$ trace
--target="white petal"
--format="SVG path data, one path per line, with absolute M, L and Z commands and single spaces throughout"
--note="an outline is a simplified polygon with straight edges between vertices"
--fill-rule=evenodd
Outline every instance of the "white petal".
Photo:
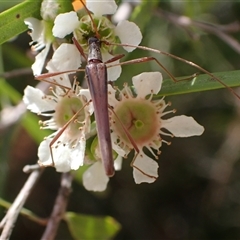
M 79 21 L 76 12 L 72 11 L 71 12 L 60 14 L 56 17 L 54 22 L 54 26 L 52 30 L 54 36 L 59 38 L 63 38 L 67 35 L 73 32 L 79 25 Z
M 72 85 L 69 78 L 69 74 L 62 74 L 52 77 L 56 83 L 57 83 L 62 87 L 57 87 L 56 85 L 56 91 L 58 91 L 58 89 L 61 93 L 62 95 L 63 93 L 63 88 L 72 88 Z M 50 70 L 49 73 L 51 73 Z M 60 95 L 60 93 L 57 94 Z
M 120 75 L 122 70 L 120 65 L 112 67 L 108 67 L 107 70 L 107 75 L 108 81 L 114 81 L 119 78 Z M 103 62 L 107 62 L 106 61 L 113 58 L 114 56 L 110 54 L 107 52 L 103 52 L 102 54 Z M 116 60 L 118 61 L 115 61 L 111 63 L 107 64 L 107 66 L 112 65 L 118 64 L 120 60 Z
M 89 89 L 80 89 L 79 95 L 84 95 L 86 97 L 87 101 L 90 101 L 91 99 L 91 97 Z
M 120 171 L 122 168 L 122 162 L 123 158 L 119 155 L 118 156 L 114 161 L 114 168 L 116 171 Z
M 72 148 L 71 157 L 71 168 L 72 170 L 76 170 L 81 166 L 83 165 L 84 161 L 85 152 L 86 144 L 86 140 L 83 138 L 79 143 L 73 150 Z
M 38 42 L 39 40 L 42 36 L 44 27 L 43 22 L 35 18 L 29 17 L 31 18 L 26 18 L 24 21 L 25 24 L 29 26 L 27 27 L 33 31 L 30 34 L 32 38 L 32 40 Z
M 126 44 L 135 45 L 133 46 L 138 46 L 142 39 L 142 35 L 140 30 L 138 26 L 135 23 L 127 21 L 128 20 L 124 20 L 120 22 L 119 22 L 115 29 L 115 33 L 120 39 L 121 43 Z M 126 51 L 130 52 L 134 50 L 137 47 L 123 47 Z
M 136 183 L 139 184 L 143 182 L 151 183 L 155 181 L 158 176 L 158 166 L 157 162 L 153 160 L 146 155 L 142 152 L 137 156 L 137 157 L 135 160 L 133 165 L 137 167 L 138 168 L 133 167 L 133 176 Z M 140 169 L 141 171 L 137 170 Z
M 71 169 L 70 160 L 69 162 L 71 152 L 72 150 L 65 146 L 61 145 L 53 152 L 53 154 L 55 167 L 57 172 L 69 172 Z
M 201 135 L 204 131 L 204 127 L 199 124 L 191 117 L 185 116 L 186 115 L 182 115 L 180 116 L 176 116 L 166 120 L 162 120 L 162 127 L 166 129 L 172 133 L 175 137 L 184 137 L 197 136 Z
M 31 68 L 32 68 L 34 76 L 40 75 L 42 72 L 45 62 L 46 59 L 51 45 L 51 43 L 47 43 L 45 46 L 45 48 L 35 57 L 35 61 Z
M 46 166 L 50 166 L 52 164 L 52 160 L 51 158 L 49 145 L 51 141 L 51 139 L 47 139 L 43 141 L 42 141 L 39 146 L 38 151 L 38 155 L 39 161 L 42 165 Z
M 115 13 L 117 9 L 118 6 L 116 4 L 114 0 L 87 0 L 86 3 L 87 8 L 92 12 L 93 12 L 95 16 L 99 17 L 103 15 L 111 15 Z
M 111 19 L 113 23 L 117 23 L 124 20 L 129 19 L 130 16 L 132 12 L 132 7 L 130 2 L 121 2 L 121 3 L 118 7 L 117 11 L 116 12 L 111 18 Z
M 42 141 L 38 149 L 38 151 L 39 163 L 44 166 L 51 166 L 53 163 L 54 161 L 54 168 L 55 166 L 57 172 L 67 172 L 71 170 L 70 166 L 70 162 L 69 162 L 71 150 L 67 147 L 64 147 L 62 144 L 57 147 L 58 148 L 53 148 L 53 153 L 52 151 L 53 157 L 53 161 L 50 152 L 50 144 L 52 140 L 52 138 L 45 139 L 47 140 Z
M 59 86 L 55 84 L 56 88 L 56 91 L 57 95 L 61 95 L 65 93 L 63 90 L 63 88 L 72 88 L 72 85 L 69 78 L 69 73 L 62 74 L 58 74 L 59 70 L 58 71 L 59 67 L 57 66 L 55 66 L 52 60 L 50 60 L 47 65 L 46 68 L 49 72 L 49 74 L 51 73 L 55 73 L 57 74 L 58 75 L 52 76 L 54 77 L 49 77 L 48 81 L 49 80 L 51 82 L 55 83 L 59 84 Z
M 92 115 L 94 111 L 94 109 L 92 101 L 90 103 L 89 101 L 92 99 L 90 93 L 89 89 L 80 89 L 79 95 L 84 95 L 86 98 L 89 103 L 86 107 L 87 107 L 87 110 L 90 115 Z
M 124 148 L 119 147 L 119 145 L 114 143 L 118 140 L 117 134 L 114 132 L 111 133 L 112 147 L 113 149 L 119 156 L 124 157 L 130 152 L 127 152 L 122 149 Z
M 44 97 L 46 96 L 41 90 L 34 88 L 30 86 L 27 86 L 24 91 L 23 102 L 27 105 L 27 109 L 28 109 L 35 113 L 39 113 L 47 111 L 51 111 L 55 109 L 56 103 L 53 99 L 48 99 L 50 98 Z
M 116 106 L 114 105 L 118 104 L 119 101 L 117 100 L 115 95 L 116 91 L 112 86 L 111 84 L 108 84 L 108 102 L 110 106 Z
M 74 44 L 70 44 L 64 43 L 60 45 L 54 53 L 52 58 L 49 62 L 46 68 L 49 70 L 49 68 L 53 69 L 53 67 L 54 66 L 57 70 L 58 71 L 63 71 L 74 70 L 80 67 L 81 65 L 81 56 L 79 52 Z M 51 65 L 53 64 L 53 65 L 52 67 Z
M 106 189 L 109 179 L 106 175 L 102 164 L 101 162 L 96 162 L 85 171 L 83 175 L 83 184 L 86 189 L 90 191 L 103 191 Z
M 159 72 L 144 72 L 132 78 L 132 80 L 133 84 L 138 96 L 138 98 L 144 98 L 149 94 L 153 93 L 156 94 L 160 91 L 162 83 L 162 74 Z

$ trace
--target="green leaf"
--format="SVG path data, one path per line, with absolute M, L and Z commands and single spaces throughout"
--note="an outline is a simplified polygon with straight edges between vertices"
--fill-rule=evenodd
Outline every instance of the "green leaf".
M 0 40 L 0 44 L 1 44 L 9 40 L 23 32 L 27 30 L 28 28 L 26 24 L 24 23 L 24 19 L 28 18 L 29 17 L 33 17 L 39 19 L 41 19 L 40 12 L 42 0 L 27 0 L 5 11 L 0 14 L 0 33 L 1 31 Z M 60 1 L 60 6 L 59 13 L 70 11 L 72 10 L 72 5 L 70 0 L 66 1 L 67 0 L 63 1 Z
M 182 94 L 211 90 L 219 89 L 222 88 L 226 88 L 226 87 L 215 79 L 210 76 L 206 74 L 202 74 L 184 81 L 174 82 L 170 79 L 163 80 L 162 88 L 158 95 L 159 96 L 164 96 Z M 223 72 L 211 73 L 220 80 L 226 85 L 230 88 L 240 86 L 240 70 L 236 70 L 238 71 L 231 71 Z
M 59 8 L 58 14 L 67 12 L 72 11 L 73 11 L 73 8 L 72 1 L 70 0 L 61 1 L 63 0 L 57 0 L 57 1 L 60 5 L 60 10 Z
M 79 214 L 72 212 L 67 212 L 64 219 L 65 219 L 69 227 L 69 229 L 74 239 L 94 240 L 99 239 L 111 239 L 120 229 L 120 224 L 115 220 L 111 217 L 107 216 L 108 217 L 97 217 L 86 215 Z
M 41 0 L 27 0 L 5 11 L 0 14 L 0 44 L 1 44 L 9 40 L 22 32 L 27 30 L 27 26 L 24 23 L 24 19 L 28 18 L 29 17 L 34 17 L 40 19 L 40 14 Z
M 25 208 L 22 208 L 20 212 L 20 214 L 21 214 L 31 220 L 39 224 L 41 224 L 46 225 L 47 221 L 47 219 L 43 219 L 39 217 L 31 211 Z M 3 208 L 9 209 L 11 206 L 13 204 L 9 202 L 4 200 L 3 198 L 0 198 L 0 206 L 5 207 Z

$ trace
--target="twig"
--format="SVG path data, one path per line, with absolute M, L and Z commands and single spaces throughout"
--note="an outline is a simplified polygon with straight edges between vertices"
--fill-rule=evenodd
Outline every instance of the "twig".
M 0 123 L 0 131 L 2 131 L 7 128 L 11 126 L 17 122 L 18 121 L 19 121 L 22 116 L 26 111 L 26 107 L 24 103 L 22 102 L 21 101 L 18 105 L 14 106 L 12 106 L 4 107 L 0 113 L 1 120 Z
M 240 54 L 240 43 L 234 38 L 228 34 L 226 33 L 228 29 L 227 29 L 227 26 L 216 25 L 193 20 L 186 16 L 182 16 L 171 13 L 166 11 L 160 10 L 159 9 L 156 13 L 157 16 L 163 16 L 170 21 L 175 24 L 179 26 L 185 27 L 195 26 L 202 29 L 207 32 L 211 33 L 215 35 L 225 42 L 233 49 L 238 53 Z M 235 31 L 237 29 L 236 25 L 235 27 Z M 231 25 L 227 25 L 231 27 L 233 26 Z M 238 25 L 238 30 L 239 28 L 239 23 Z M 229 30 L 233 30 L 231 29 L 229 29 Z
M 42 169 L 38 169 L 38 170 L 33 171 L 29 177 L 18 195 L 2 221 L 1 220 L 0 227 L 4 229 L 3 230 L 0 239 L 8 240 L 10 237 L 14 226 L 18 216 L 23 206 L 31 192 L 33 188 L 41 174 L 43 170 Z
M 32 75 L 32 69 L 30 68 L 20 68 L 22 69 L 17 69 L 7 72 L 2 73 L 0 74 L 0 78 L 4 78 L 6 79 L 10 78 L 17 77 L 25 75 Z
M 43 167 L 38 164 L 33 164 L 35 165 L 28 165 L 24 166 L 23 171 L 24 172 L 28 174 L 29 174 L 34 171 L 42 168 L 45 168 Z
M 61 186 L 59 190 L 51 216 L 49 220 L 46 228 L 41 240 L 51 240 L 55 239 L 55 236 L 57 232 L 59 224 L 62 219 L 66 209 L 68 201 L 68 198 L 71 192 L 71 185 L 73 177 L 71 173 L 69 172 L 67 173 L 63 173 L 62 176 L 61 182 Z

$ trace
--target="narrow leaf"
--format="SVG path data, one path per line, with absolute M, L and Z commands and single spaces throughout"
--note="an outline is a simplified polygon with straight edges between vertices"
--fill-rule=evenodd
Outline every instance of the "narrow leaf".
M 213 90 L 222 88 L 226 88 L 226 87 L 215 79 L 214 79 L 210 76 L 206 74 L 202 74 L 192 78 L 186 77 L 190 80 L 185 80 L 177 82 L 173 82 L 173 80 L 169 79 L 163 80 L 162 88 L 158 96 L 163 96 L 174 95 L 183 94 L 202 91 Z M 218 78 L 225 84 L 229 87 L 236 87 L 240 86 L 240 70 L 236 70 L 238 71 L 233 71 L 223 72 L 211 73 Z
M 24 19 L 30 17 L 34 17 L 40 19 L 40 14 L 41 0 L 27 0 L 5 11 L 0 14 L 0 44 L 1 44 L 9 40 L 22 32 L 27 30 L 27 26 L 24 23 Z
M 36 215 L 31 211 L 25 208 L 22 208 L 20 212 L 20 214 L 21 214 L 31 220 L 37 223 L 42 225 L 46 225 L 47 223 L 47 219 L 40 218 L 40 217 Z M 9 209 L 11 207 L 12 203 L 8 202 L 1 198 L 0 199 L 0 206 L 5 207 L 3 208 Z

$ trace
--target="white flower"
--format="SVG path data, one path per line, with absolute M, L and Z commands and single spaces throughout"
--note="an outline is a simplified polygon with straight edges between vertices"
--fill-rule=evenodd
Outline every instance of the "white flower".
M 113 55 L 109 54 L 112 50 L 113 46 L 105 44 L 104 42 L 108 42 L 112 44 L 116 43 L 117 41 L 116 37 L 118 37 L 122 43 L 127 44 L 133 45 L 137 46 L 141 42 L 142 36 L 141 32 L 137 25 L 132 22 L 126 20 L 119 22 L 117 26 L 114 26 L 107 18 L 101 15 L 110 14 L 114 14 L 117 8 L 116 2 L 112 0 L 104 1 L 95 1 L 87 0 L 86 5 L 93 13 L 92 17 L 95 24 L 93 24 L 92 19 L 87 15 L 84 16 L 79 20 L 76 12 L 71 12 L 67 13 L 59 14 L 54 21 L 53 34 L 55 37 L 62 38 L 69 34 L 73 32 L 74 36 L 77 40 L 83 49 L 86 55 L 88 52 L 88 38 L 92 36 L 99 37 L 102 42 L 101 46 L 101 50 L 102 56 L 104 62 L 108 60 L 113 58 Z M 116 80 L 120 76 L 121 70 L 121 66 L 114 66 L 108 70 L 108 79 L 112 81 Z M 132 51 L 136 48 L 132 47 L 122 47 L 128 52 Z M 115 61 L 115 63 L 118 64 L 119 60 Z
M 86 143 L 85 135 L 90 131 L 90 115 L 93 111 L 92 104 L 87 104 L 91 98 L 88 90 L 80 89 L 76 82 L 71 86 L 70 82 L 66 74 L 53 80 L 51 78 L 50 81 L 57 85 L 54 91 L 51 87 L 52 95 L 46 95 L 41 90 L 28 86 L 25 90 L 23 100 L 29 110 L 33 112 L 51 118 L 41 123 L 43 129 L 57 130 L 45 139 L 40 145 L 38 150 L 39 164 L 45 166 L 55 166 L 56 170 L 60 172 L 66 172 L 70 170 L 76 170 L 84 164 L 85 149 Z
M 51 39 L 47 39 L 45 35 L 45 27 L 43 19 L 42 21 L 31 17 L 24 20 L 25 23 L 31 31 L 30 35 L 31 35 L 33 41 L 30 44 L 32 45 L 32 49 L 35 51 L 42 51 L 35 57 L 35 62 L 32 66 L 33 74 L 36 75 L 40 75 L 42 71 L 45 61 L 51 45 Z
M 52 29 L 54 20 L 57 15 L 61 9 L 62 8 L 61 3 L 57 0 L 43 0 L 41 6 L 41 14 L 42 20 L 39 20 L 31 17 L 24 20 L 25 23 L 31 31 L 30 34 L 32 38 L 32 42 L 30 42 L 30 44 L 32 48 L 32 50 L 38 53 L 32 66 L 33 74 L 36 75 L 40 75 L 42 72 L 51 45 L 55 39 L 53 35 L 52 34 Z
M 123 44 L 127 44 L 134 45 L 138 46 L 142 39 L 142 35 L 140 29 L 135 23 L 124 20 L 118 23 L 119 24 L 115 27 L 108 21 L 104 17 L 102 21 L 97 27 L 100 33 L 104 29 L 106 30 L 107 26 L 109 31 L 107 36 L 100 36 L 100 39 L 106 41 L 110 39 L 113 41 L 112 35 L 118 36 Z M 74 31 L 82 31 L 82 35 L 84 34 L 84 29 L 78 29 L 82 19 L 78 20 L 77 13 L 72 11 L 73 12 L 59 14 L 54 21 L 53 34 L 56 37 L 62 38 L 69 34 L 73 32 L 77 35 Z M 92 25 L 91 19 L 85 16 L 83 20 L 85 24 L 88 22 L 87 24 Z M 124 47 L 125 50 L 129 52 L 134 50 L 136 48 L 130 47 Z M 106 2 L 102 2 L 103 7 L 109 3 Z M 94 34 L 95 30 L 93 25 L 91 30 Z M 89 34 L 91 32 L 85 32 L 85 33 Z M 76 36 L 77 40 L 79 38 Z
M 144 153 L 143 148 L 147 148 L 157 160 L 160 153 L 159 149 L 163 142 L 168 143 L 161 136 L 181 137 L 200 136 L 205 129 L 195 121 L 192 117 L 184 116 L 178 116 L 167 119 L 163 119 L 165 115 L 176 112 L 173 110 L 165 112 L 163 111 L 170 105 L 165 102 L 163 98 L 159 100 L 153 100 L 153 95 L 158 93 L 160 91 L 162 82 L 162 75 L 158 72 L 150 72 L 148 73 L 143 73 L 136 76 L 132 79 L 135 91 L 135 93 L 132 92 L 131 88 L 125 85 L 123 90 L 119 92 L 118 99 L 115 99 L 115 89 L 109 87 L 109 103 L 113 108 L 116 114 L 111 114 L 112 142 L 124 150 L 123 156 L 128 154 L 134 147 L 136 153 L 132 163 L 134 179 L 136 183 L 146 182 L 151 183 L 157 179 L 158 175 L 158 163 Z M 157 150 L 157 154 L 153 153 L 153 149 Z

